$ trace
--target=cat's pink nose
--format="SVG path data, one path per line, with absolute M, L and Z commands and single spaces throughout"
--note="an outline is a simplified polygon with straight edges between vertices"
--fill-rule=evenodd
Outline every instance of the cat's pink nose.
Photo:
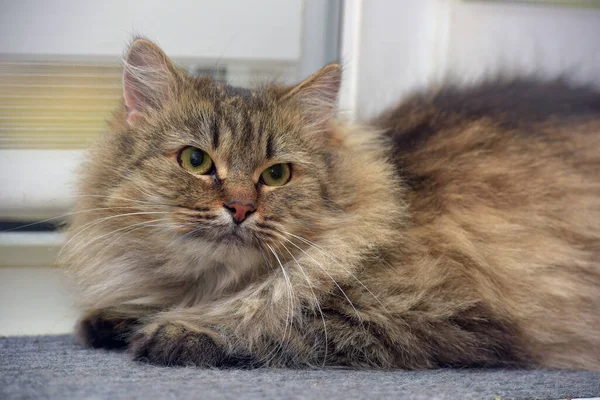
M 239 225 L 244 221 L 249 214 L 253 213 L 256 209 L 254 202 L 247 202 L 231 201 L 223 205 L 232 215 L 234 222 Z

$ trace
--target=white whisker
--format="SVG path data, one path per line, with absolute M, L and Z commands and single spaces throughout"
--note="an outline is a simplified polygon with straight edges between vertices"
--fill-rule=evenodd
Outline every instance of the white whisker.
M 381 306 L 385 308 L 385 306 L 375 294 L 367 287 L 350 271 L 346 268 L 334 257 L 330 255 L 323 249 L 314 243 L 306 239 L 288 232 L 283 231 L 281 232 L 291 236 L 315 248 L 334 262 L 341 268 L 345 271 L 359 283 Z
M 176 224 L 159 224 L 153 225 L 150 223 L 155 223 L 161 221 L 170 220 L 168 218 L 154 220 L 142 222 L 131 225 L 130 226 L 113 231 L 96 238 L 89 242 L 83 244 L 80 246 L 88 246 L 95 241 L 100 239 L 111 234 L 117 233 L 122 230 L 126 230 L 123 234 L 116 236 L 118 237 L 104 247 L 103 247 L 102 251 L 99 252 L 96 257 L 100 258 L 107 250 L 109 248 L 118 240 L 122 238 L 126 235 L 138 230 L 143 229 L 147 227 L 158 227 L 174 225 L 177 226 Z M 127 231 L 126 228 L 135 228 Z
M 277 346 L 264 356 L 260 358 L 264 361 L 264 365 L 270 365 L 272 360 L 276 357 L 278 351 L 282 350 L 283 346 L 283 342 L 279 342 Z M 263 248 L 261 246 L 260 250 L 267 265 L 273 272 L 275 269 L 271 263 L 268 259 L 265 252 Z M 286 321 L 286 329 L 287 327 L 287 319 Z M 285 337 L 285 332 L 284 335 Z
M 132 199 L 123 197 L 104 195 L 75 195 L 72 197 L 87 197 L 102 198 L 114 200 L 123 200 L 137 203 L 141 204 L 154 205 L 167 205 L 165 204 L 158 204 L 153 202 L 145 201 L 137 199 Z
M 345 298 L 356 314 L 358 319 L 362 325 L 363 320 L 358 311 L 354 305 L 345 292 L 333 277 L 321 264 L 303 249 L 301 248 L 281 234 L 280 235 L 281 237 L 302 252 L 316 264 L 332 281 L 334 284 L 340 291 Z
M 315 303 L 320 313 L 323 324 L 324 329 L 325 345 L 323 362 L 322 366 L 325 367 L 326 363 L 328 351 L 328 343 L 327 328 L 324 314 L 321 308 L 320 303 L 314 291 L 314 288 L 304 270 L 293 254 L 290 251 L 283 243 L 282 245 L 289 254 L 295 262 L 306 281 L 312 293 L 315 300 Z
M 139 209 L 139 206 L 117 206 L 113 207 L 103 207 L 81 210 L 67 213 L 39 221 L 17 227 L 2 231 L 0 232 L 9 232 L 36 225 L 64 218 L 68 216 L 79 214 L 87 212 L 107 210 L 122 209 Z
M 272 247 L 268 243 L 266 245 L 270 250 L 275 257 L 279 264 L 285 280 L 286 282 L 286 286 L 288 289 L 288 309 L 286 319 L 286 325 L 282 341 L 282 343 L 285 343 L 286 335 L 289 331 L 289 338 L 291 338 L 291 333 L 294 315 L 293 304 L 293 291 L 291 281 L 279 257 Z M 289 320 L 289 327 L 288 324 L 288 318 Z
M 94 237 L 89 241 L 80 243 L 73 248 L 74 251 L 84 247 L 90 246 L 93 243 L 105 237 L 118 232 L 131 228 L 138 226 L 143 226 L 141 227 L 149 226 L 153 226 L 149 224 L 155 223 L 159 221 L 168 220 L 168 218 L 160 219 L 148 221 L 145 221 L 126 226 L 101 235 Z
M 99 222 L 97 219 L 83 225 L 79 231 L 65 243 L 58 254 L 57 259 L 59 259 L 64 250 L 68 245 L 68 244 L 85 231 L 93 227 L 94 226 L 111 219 L 122 217 L 135 215 L 158 214 L 167 214 L 170 212 L 136 212 L 138 213 L 133 213 L 119 214 L 107 217 L 101 218 L 100 217 Z

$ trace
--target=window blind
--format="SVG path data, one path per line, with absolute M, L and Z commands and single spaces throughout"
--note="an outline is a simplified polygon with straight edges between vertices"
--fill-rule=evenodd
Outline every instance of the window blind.
M 121 68 L 119 63 L 26 61 L 0 59 L 0 149 L 86 149 L 106 128 L 106 123 L 119 103 L 122 95 L 121 76 Z M 213 63 L 185 64 L 190 73 L 198 75 L 211 75 L 215 80 L 246 87 L 275 77 L 285 81 L 295 74 L 295 64 L 274 62 L 261 64 L 235 63 L 224 66 L 217 66 Z
M 105 128 L 106 122 L 117 105 L 121 96 L 121 73 L 119 64 L 82 63 L 0 60 L 0 149 L 74 149 L 87 147 Z

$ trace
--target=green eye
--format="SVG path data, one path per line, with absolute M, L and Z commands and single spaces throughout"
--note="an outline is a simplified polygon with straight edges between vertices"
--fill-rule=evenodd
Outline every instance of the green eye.
M 194 174 L 202 175 L 207 174 L 212 171 L 213 167 L 213 162 L 209 155 L 204 151 L 200 149 L 193 147 L 186 147 L 179 153 L 178 157 L 178 161 L 181 167 L 190 172 Z
M 276 164 L 269 167 L 261 173 L 261 180 L 265 185 L 270 186 L 281 186 L 286 184 L 290 180 L 291 176 L 291 172 L 290 165 L 286 163 L 279 163 L 281 164 Z

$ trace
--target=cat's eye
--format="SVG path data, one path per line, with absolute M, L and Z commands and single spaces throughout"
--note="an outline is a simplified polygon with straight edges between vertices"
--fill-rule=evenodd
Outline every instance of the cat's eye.
M 279 164 L 275 164 L 269 167 L 263 171 L 260 178 L 262 183 L 268 186 L 281 186 L 286 184 L 291 178 L 291 169 L 289 164 L 285 163 L 281 163 Z
M 204 151 L 198 148 L 189 146 L 183 149 L 178 155 L 178 162 L 181 167 L 194 174 L 202 175 L 210 173 L 213 169 L 213 162 L 209 155 Z

